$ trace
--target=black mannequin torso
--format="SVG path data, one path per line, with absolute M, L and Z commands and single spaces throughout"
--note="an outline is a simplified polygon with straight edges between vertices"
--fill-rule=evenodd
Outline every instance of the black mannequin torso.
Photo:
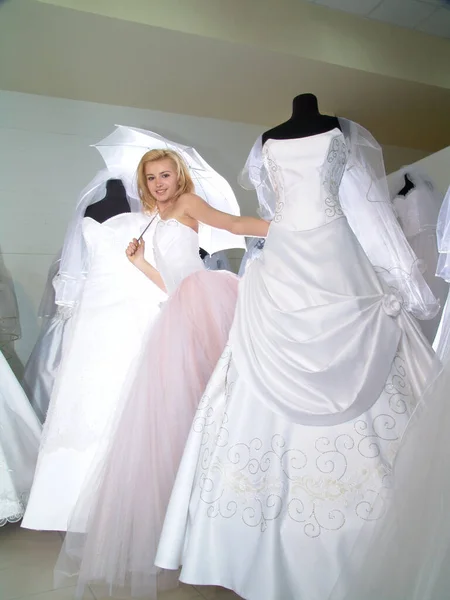
M 263 145 L 269 139 L 291 139 L 307 137 L 330 131 L 335 128 L 341 129 L 337 118 L 325 115 L 321 115 L 318 108 L 318 104 L 316 96 L 312 94 L 302 94 L 293 99 L 293 110 L 291 118 L 287 121 L 265 132 L 262 136 Z
M 397 195 L 405 197 L 411 190 L 415 188 L 415 187 L 411 180 L 409 179 L 408 174 L 405 173 L 404 178 L 405 183 L 401 190 L 399 191 Z
M 102 223 L 117 215 L 131 212 L 125 189 L 121 180 L 119 179 L 109 179 L 106 184 L 106 193 L 103 199 L 87 207 L 84 217 L 89 217 L 100 223 Z

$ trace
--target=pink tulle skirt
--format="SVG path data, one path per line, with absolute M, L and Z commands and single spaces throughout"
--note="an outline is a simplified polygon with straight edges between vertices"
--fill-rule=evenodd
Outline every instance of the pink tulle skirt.
M 94 583 L 105 585 L 110 596 L 125 590 L 135 596 L 156 597 L 157 591 L 177 585 L 177 572 L 162 572 L 153 565 L 168 502 L 195 410 L 216 364 L 226 344 L 233 319 L 237 297 L 238 277 L 226 271 L 199 271 L 186 278 L 163 306 L 160 315 L 148 334 L 140 358 L 124 390 L 122 407 L 109 427 L 110 434 L 104 444 L 101 455 L 107 458 L 98 462 L 86 482 L 72 519 L 55 572 L 57 586 L 64 577 L 78 575 L 78 594 L 82 593 L 86 585 Z

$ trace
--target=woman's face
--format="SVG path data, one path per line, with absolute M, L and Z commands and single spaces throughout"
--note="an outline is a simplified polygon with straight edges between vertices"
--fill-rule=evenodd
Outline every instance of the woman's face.
M 173 162 L 170 158 L 166 158 L 152 162 L 147 162 L 144 166 L 144 171 L 147 183 L 148 190 L 153 197 L 157 199 L 158 203 L 164 203 L 169 201 L 174 198 L 178 190 L 178 185 L 176 169 Z

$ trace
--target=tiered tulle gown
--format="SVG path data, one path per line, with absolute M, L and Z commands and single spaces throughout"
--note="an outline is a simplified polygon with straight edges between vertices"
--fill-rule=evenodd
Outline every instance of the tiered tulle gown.
M 99 452 L 107 457 L 87 479 L 71 522 L 57 570 L 58 575 L 78 575 L 79 592 L 91 582 L 106 583 L 109 591 L 130 586 L 132 594 L 155 598 L 157 590 L 174 584 L 154 567 L 154 559 L 165 512 L 190 426 L 204 389 L 227 341 L 235 310 L 238 285 L 238 277 L 227 271 L 208 271 L 200 257 L 198 235 L 194 230 L 173 219 L 157 223 L 154 241 L 156 265 L 164 281 L 169 297 L 155 323 L 148 333 L 139 360 L 135 361 L 132 376 L 122 390 L 121 408 L 111 425 L 113 435 Z

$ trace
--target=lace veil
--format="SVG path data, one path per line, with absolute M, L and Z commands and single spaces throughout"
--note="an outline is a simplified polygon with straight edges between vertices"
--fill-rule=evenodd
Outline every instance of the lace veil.
M 130 176 L 125 174 L 121 170 L 105 169 L 100 171 L 81 193 L 77 202 L 75 210 L 67 229 L 61 254 L 59 271 L 53 282 L 55 293 L 55 301 L 57 305 L 68 307 L 73 309 L 80 297 L 81 291 L 89 268 L 88 261 L 88 254 L 82 231 L 82 224 L 86 208 L 104 198 L 106 193 L 106 182 L 111 179 L 121 179 L 125 187 L 132 212 L 141 212 L 141 206 L 134 181 Z

